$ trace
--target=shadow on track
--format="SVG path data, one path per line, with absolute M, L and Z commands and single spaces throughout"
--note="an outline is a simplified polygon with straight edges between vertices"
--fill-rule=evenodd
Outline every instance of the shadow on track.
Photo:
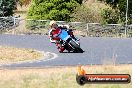
M 68 52 L 64 51 L 66 52 L 60 52 L 63 53 L 84 53 L 86 51 L 80 52 Z

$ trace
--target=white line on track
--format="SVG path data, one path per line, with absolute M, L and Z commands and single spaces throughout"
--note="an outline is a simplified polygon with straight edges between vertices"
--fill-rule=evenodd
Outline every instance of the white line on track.
M 56 59 L 58 56 L 57 54 L 49 52 L 40 51 L 36 50 L 36 51 L 41 53 L 45 56 L 43 57 L 42 58 L 42 59 L 30 61 L 17 62 L 6 64 L 0 64 L 0 66 L 5 65 L 9 65 L 16 64 L 20 65 L 18 64 L 31 63 L 35 63 L 44 62 Z

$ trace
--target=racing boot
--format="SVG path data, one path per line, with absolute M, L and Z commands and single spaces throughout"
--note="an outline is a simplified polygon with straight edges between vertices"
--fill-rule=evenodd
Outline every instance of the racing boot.
M 64 49 L 65 51 L 64 47 L 61 47 L 58 49 L 60 53 L 63 53 Z

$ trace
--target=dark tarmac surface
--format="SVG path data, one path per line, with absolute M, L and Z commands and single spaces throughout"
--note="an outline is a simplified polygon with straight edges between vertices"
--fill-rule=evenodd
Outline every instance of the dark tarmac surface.
M 0 45 L 9 46 L 13 46 L 23 48 L 30 48 L 42 51 L 51 52 L 57 54 L 58 56 L 57 58 L 50 60 L 41 60 L 43 61 L 28 63 L 30 62 L 25 63 L 15 64 L 6 65 L 2 65 L 2 67 L 36 67 L 55 66 L 59 66 L 64 65 L 62 66 L 75 65 L 80 65 L 99 64 L 106 64 L 110 63 L 121 64 L 131 64 L 132 62 L 132 39 L 130 38 L 104 38 L 86 37 L 79 37 L 81 41 L 81 48 L 86 52 L 82 53 L 58 53 L 58 52 L 55 45 L 51 43 L 50 42 L 47 36 L 33 35 L 9 35 L 3 34 L 5 35 L 0 35 Z

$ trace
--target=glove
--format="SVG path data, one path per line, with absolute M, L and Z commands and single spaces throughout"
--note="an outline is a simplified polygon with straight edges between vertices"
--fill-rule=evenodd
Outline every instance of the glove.
M 52 43 L 56 43 L 56 40 L 52 40 L 50 37 L 50 42 Z
M 59 42 L 61 41 L 56 41 L 57 44 L 61 43 Z

